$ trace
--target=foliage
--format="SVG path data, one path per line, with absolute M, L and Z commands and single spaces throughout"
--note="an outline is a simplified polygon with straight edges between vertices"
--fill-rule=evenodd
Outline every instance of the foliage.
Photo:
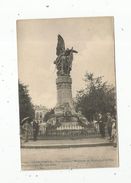
M 23 118 L 28 117 L 30 117 L 31 121 L 34 117 L 34 107 L 31 101 L 31 97 L 29 95 L 29 91 L 27 86 L 23 84 L 19 81 L 19 108 L 20 118 L 20 122 Z
M 102 76 L 98 77 L 95 78 L 93 73 L 88 73 L 88 71 L 85 75 L 85 79 L 84 80 L 86 84 L 86 88 L 81 90 L 77 92 L 76 99 L 76 109 L 77 111 L 81 110 L 82 114 L 90 121 L 92 121 L 97 113 L 101 113 L 105 114 L 109 111 L 112 115 L 116 115 L 116 94 L 114 86 L 108 84 L 107 82 L 103 82 L 102 79 L 103 78 Z

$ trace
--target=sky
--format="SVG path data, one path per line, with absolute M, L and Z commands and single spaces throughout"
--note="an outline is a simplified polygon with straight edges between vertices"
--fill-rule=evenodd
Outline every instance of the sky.
M 56 58 L 57 35 L 60 34 L 63 38 L 65 42 L 65 47 L 70 48 L 73 46 L 74 49 L 78 51 L 78 54 L 74 54 L 71 74 L 72 80 L 72 93 L 74 98 L 77 91 L 85 87 L 84 76 L 87 71 L 94 74 L 96 76 L 104 76 L 102 81 L 108 81 L 108 83 L 115 85 L 115 69 L 114 65 L 115 59 L 114 46 L 114 26 L 113 17 L 95 17 L 91 18 L 74 18 L 52 19 L 25 20 L 17 20 L 17 36 L 18 58 L 18 70 L 19 80 L 26 85 L 28 85 L 29 93 L 32 99 L 33 105 L 43 105 L 49 108 L 54 107 L 56 104 L 57 95 L 56 90 L 56 71 L 55 66 L 53 63 Z

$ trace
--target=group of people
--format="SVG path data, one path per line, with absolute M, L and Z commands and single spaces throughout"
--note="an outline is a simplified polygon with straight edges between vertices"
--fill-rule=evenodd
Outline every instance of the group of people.
M 108 133 L 109 139 L 109 140 L 113 142 L 114 146 L 116 146 L 117 140 L 117 131 L 116 124 L 116 120 L 115 118 L 111 116 L 111 114 L 109 112 L 105 115 L 107 116 L 105 116 L 100 113 L 98 114 L 94 123 L 95 125 L 96 131 L 100 132 L 101 135 L 104 139 L 106 136 L 106 128 Z
M 29 142 L 28 141 L 30 135 L 33 136 L 33 140 L 36 141 L 38 136 L 39 130 L 39 125 L 37 121 L 35 120 L 34 119 L 31 123 L 29 120 L 30 119 L 26 119 L 22 125 L 21 124 L 21 129 L 24 135 L 25 142 Z
M 105 115 L 100 114 L 102 113 L 97 114 L 94 121 L 94 128 L 96 131 L 96 132 L 100 133 L 102 138 L 105 138 L 107 136 L 106 131 L 108 134 L 109 140 L 113 142 L 114 146 L 118 145 L 117 144 L 117 133 L 116 120 L 109 112 Z M 44 135 L 46 132 L 47 123 L 41 122 L 40 123 L 36 120 L 33 120 L 31 123 L 28 118 L 26 119 L 25 119 L 23 124 L 21 126 L 22 134 L 24 135 L 24 139 L 26 143 L 27 142 L 29 138 L 29 136 L 32 136 L 34 141 L 36 141 L 39 134 L 40 135 Z

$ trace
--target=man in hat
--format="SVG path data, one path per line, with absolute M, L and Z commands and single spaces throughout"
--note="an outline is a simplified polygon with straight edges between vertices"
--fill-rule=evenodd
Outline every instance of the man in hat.
M 30 126 L 28 118 L 26 120 L 25 118 L 24 124 L 23 122 L 22 128 L 24 132 L 25 142 L 28 142 L 29 134 L 30 130 Z
M 39 125 L 37 120 L 33 120 L 33 140 L 36 141 L 37 139 L 37 138 L 39 131 Z
M 105 137 L 105 124 L 103 115 L 100 113 L 98 115 L 98 121 L 100 133 L 103 138 Z

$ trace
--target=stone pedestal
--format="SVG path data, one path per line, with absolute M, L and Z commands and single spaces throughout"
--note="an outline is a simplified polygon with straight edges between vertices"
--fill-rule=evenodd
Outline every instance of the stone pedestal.
M 68 103 L 71 108 L 73 107 L 72 96 L 72 85 L 71 87 L 72 83 L 72 80 L 70 76 L 58 76 L 56 80 L 57 90 L 57 106 L 64 105 L 62 104 Z
M 59 114 L 64 115 L 64 113 L 68 113 L 68 114 L 70 113 L 71 115 L 75 112 L 73 104 L 72 95 L 72 80 L 70 76 L 69 75 L 66 75 L 62 76 L 58 76 L 56 80 L 57 92 L 57 104 L 55 110 L 55 114 Z

